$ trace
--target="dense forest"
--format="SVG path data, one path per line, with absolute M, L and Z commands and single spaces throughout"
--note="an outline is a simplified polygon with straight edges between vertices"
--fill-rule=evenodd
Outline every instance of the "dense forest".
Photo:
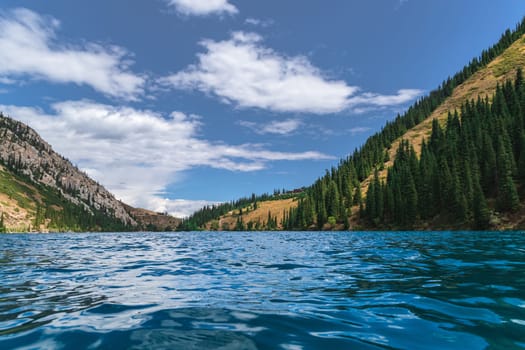
M 381 183 L 376 175 L 368 190 L 365 209 L 363 216 L 371 225 L 380 226 L 390 223 L 394 227 L 409 228 L 416 224 L 418 219 L 426 221 L 439 217 L 442 222 L 479 229 L 488 229 L 491 220 L 488 201 L 495 202 L 491 207 L 500 212 L 512 212 L 518 210 L 520 203 L 518 189 L 525 185 L 525 121 L 522 114 L 525 109 L 525 87 L 521 70 L 518 71 L 515 83 L 510 82 L 498 87 L 491 104 L 489 99 L 466 102 L 459 113 L 450 114 L 444 129 L 434 120 L 431 136 L 427 143 L 423 144 L 419 159 L 408 142 L 403 142 L 398 150 L 393 167 L 389 169 L 387 181 Z

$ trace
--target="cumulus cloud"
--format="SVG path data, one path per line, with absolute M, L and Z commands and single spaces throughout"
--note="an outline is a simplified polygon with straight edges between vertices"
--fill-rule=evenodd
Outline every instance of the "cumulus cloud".
M 233 15 L 238 13 L 238 9 L 233 5 L 228 2 L 228 0 L 167 0 L 168 5 L 175 7 L 176 11 L 181 14 L 186 15 L 205 16 L 213 14 L 226 14 Z
M 298 129 L 302 124 L 300 120 L 294 119 L 289 119 L 281 121 L 272 121 L 268 123 L 258 123 L 247 121 L 240 121 L 239 125 L 246 127 L 250 129 L 256 133 L 262 135 L 267 134 L 288 135 L 292 133 Z
M 53 82 L 87 85 L 104 94 L 114 97 L 133 100 L 144 92 L 145 78 L 129 71 L 129 55 L 123 48 L 115 46 L 105 47 L 95 43 L 87 43 L 76 47 L 59 43 L 56 36 L 56 32 L 60 25 L 59 21 L 53 18 L 42 16 L 32 11 L 25 9 L 18 9 L 8 12 L 0 12 L 0 81 L 13 81 L 14 78 L 27 77 L 47 80 Z
M 199 203 L 167 200 L 165 190 L 168 185 L 177 181 L 185 170 L 203 166 L 234 171 L 254 171 L 264 169 L 270 161 L 312 160 L 331 159 L 328 155 L 313 151 L 298 153 L 281 152 L 268 150 L 262 146 L 252 144 L 230 145 L 220 142 L 210 142 L 198 136 L 202 121 L 196 116 L 174 111 L 168 118 L 154 111 L 112 106 L 88 101 L 67 101 L 53 104 L 51 107 L 54 113 L 48 115 L 41 110 L 32 107 L 0 106 L 4 113 L 24 122 L 34 128 L 57 150 L 127 203 L 148 208 L 157 211 L 168 211 L 181 215 L 183 208 L 192 209 Z
M 422 93 L 419 89 L 401 89 L 394 95 L 385 95 L 360 91 L 358 87 L 348 85 L 345 81 L 329 79 L 304 56 L 288 57 L 262 46 L 262 37 L 254 33 L 234 32 L 228 40 L 220 41 L 204 40 L 200 43 L 206 51 L 197 55 L 198 62 L 177 73 L 161 79 L 161 84 L 179 89 L 198 90 L 217 97 L 225 103 L 232 103 L 242 108 L 254 107 L 279 112 L 296 112 L 320 114 L 338 113 L 351 107 L 355 108 L 359 105 L 364 105 L 381 107 L 398 105 L 409 101 Z
M 338 112 L 347 107 L 347 99 L 358 89 L 348 86 L 345 82 L 329 80 L 304 57 L 286 57 L 260 45 L 263 38 L 253 33 L 235 32 L 229 40 L 221 41 L 203 40 L 201 44 L 207 52 L 198 54 L 198 63 L 180 72 L 165 78 L 160 82 L 180 89 L 197 90 L 215 95 L 226 102 L 236 104 L 240 107 L 254 107 L 281 112 L 308 112 L 320 114 Z

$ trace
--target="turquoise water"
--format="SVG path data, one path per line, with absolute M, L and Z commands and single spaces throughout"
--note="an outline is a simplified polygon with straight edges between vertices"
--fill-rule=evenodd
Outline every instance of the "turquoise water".
M 525 233 L 473 233 L 353 233 L 279 232 L 272 233 L 154 233 L 0 235 L 0 349 L 405 349 L 525 349 Z

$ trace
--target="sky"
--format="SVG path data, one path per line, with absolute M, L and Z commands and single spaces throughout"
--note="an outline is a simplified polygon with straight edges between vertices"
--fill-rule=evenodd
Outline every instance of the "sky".
M 307 186 L 361 145 L 385 124 L 497 41 L 506 28 L 513 28 L 525 14 L 525 2 L 518 0 L 285 0 L 244 1 L 238 0 L 2 0 L 0 7 L 0 111 L 31 126 L 60 153 L 128 204 L 182 217 L 207 204 L 233 200 L 239 197 Z

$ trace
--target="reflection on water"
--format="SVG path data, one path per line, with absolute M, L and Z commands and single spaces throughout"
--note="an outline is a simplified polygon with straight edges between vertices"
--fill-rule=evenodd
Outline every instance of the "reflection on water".
M 525 236 L 523 232 L 505 233 L 327 233 L 135 233 L 56 235 L 0 235 L 0 349 L 174 349 L 331 349 L 346 348 L 369 349 L 525 349 Z

